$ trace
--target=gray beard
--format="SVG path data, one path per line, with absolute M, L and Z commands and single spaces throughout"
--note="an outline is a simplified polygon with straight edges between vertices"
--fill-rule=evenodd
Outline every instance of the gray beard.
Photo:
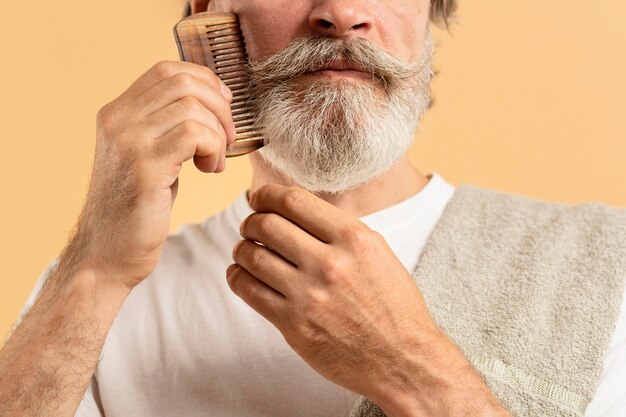
M 256 123 L 266 139 L 266 144 L 259 152 L 263 159 L 275 169 L 288 177 L 297 185 L 313 192 L 335 194 L 357 187 L 386 173 L 406 154 L 412 143 L 421 118 L 429 107 L 433 41 L 429 35 L 418 69 L 413 76 L 395 82 L 391 85 L 382 85 L 378 82 L 355 82 L 348 80 L 331 81 L 319 80 L 303 87 L 303 83 L 284 82 L 265 88 L 255 97 L 254 104 L 257 114 Z

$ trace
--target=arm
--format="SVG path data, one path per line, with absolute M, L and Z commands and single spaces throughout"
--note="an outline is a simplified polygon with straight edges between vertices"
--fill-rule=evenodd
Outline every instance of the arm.
M 502 407 L 481 378 L 462 354 L 444 334 L 440 333 L 429 343 L 407 349 L 405 357 L 399 357 L 389 374 L 389 379 L 379 381 L 371 390 L 377 394 L 370 394 L 375 403 L 390 417 L 413 417 L 433 415 L 451 417 L 512 417 L 509 413 Z
M 49 277 L 36 302 L 0 352 L 0 373 L 2 380 L 0 391 L 0 415 L 22 416 L 73 416 L 78 406 L 94 372 L 106 335 L 117 311 L 130 289 L 119 283 L 99 276 L 93 271 L 81 269 L 69 273 L 67 262 L 63 259 Z
M 0 352 L 0 416 L 73 416 L 94 371 L 106 336 L 124 299 L 134 287 L 149 275 L 158 261 L 170 226 L 170 214 L 176 195 L 179 172 L 183 163 L 193 158 L 196 166 L 203 172 L 220 172 L 225 169 L 225 144 L 234 142 L 234 130 L 230 108 L 231 93 L 209 68 L 183 62 L 161 62 L 144 74 L 119 97 L 102 108 L 98 115 L 96 152 L 89 192 L 74 235 L 30 310 Z
M 436 325 L 431 317 L 421 293 L 406 270 L 380 235 L 374 232 L 357 219 L 301 189 L 270 185 L 260 188 L 251 198 L 251 206 L 256 211 L 242 223 L 241 232 L 243 238 L 233 250 L 234 263 L 227 271 L 228 283 L 233 291 L 279 329 L 291 347 L 312 367 L 324 377 L 346 388 L 370 398 L 390 417 L 436 416 L 510 416 L 501 406 L 461 353 Z

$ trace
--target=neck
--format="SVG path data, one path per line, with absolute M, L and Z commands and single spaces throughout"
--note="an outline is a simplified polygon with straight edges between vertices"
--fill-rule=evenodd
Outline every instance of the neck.
M 419 172 L 411 163 L 406 155 L 391 169 L 381 176 L 358 187 L 339 194 L 332 194 L 316 193 L 317 196 L 339 208 L 352 214 L 358 218 L 401 202 L 418 193 L 428 183 L 428 178 Z M 253 170 L 253 177 L 250 192 L 253 192 L 264 185 L 270 183 L 291 186 L 295 185 L 287 176 L 273 169 L 260 155 L 254 153 L 249 156 Z

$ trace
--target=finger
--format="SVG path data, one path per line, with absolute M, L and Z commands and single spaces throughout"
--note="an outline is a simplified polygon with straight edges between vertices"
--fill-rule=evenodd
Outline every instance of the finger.
M 208 173 L 209 172 L 220 173 L 225 170 L 225 146 L 221 146 L 219 155 L 215 156 L 214 155 L 204 156 L 194 155 L 193 160 L 195 165 L 200 171 Z
M 177 73 L 177 74 L 160 82 L 137 99 L 139 105 L 143 107 L 141 114 L 142 117 L 148 116 L 172 103 L 180 100 L 186 97 L 193 97 L 210 111 L 215 114 L 234 139 L 234 127 L 230 105 L 232 96 L 225 97 L 223 92 L 219 88 L 223 88 L 229 91 L 225 86 L 216 88 L 206 83 L 193 75 L 186 73 Z
M 251 307 L 268 320 L 276 325 L 284 315 L 285 305 L 285 298 L 280 294 L 261 281 L 258 280 L 242 267 L 238 265 L 231 265 L 227 270 L 227 282 L 232 291 Z
M 222 125 L 230 140 L 235 140 L 235 130 L 230 103 L 219 93 L 202 82 L 190 75 L 181 73 L 176 76 L 164 81 L 160 84 L 146 93 L 146 95 L 139 98 L 139 106 L 145 106 L 138 117 L 151 121 L 159 121 L 163 110 L 177 103 L 184 105 L 181 109 L 182 111 L 197 112 L 201 106 L 205 114 L 212 114 Z
M 218 165 L 221 149 L 225 147 L 225 138 L 211 129 L 193 120 L 186 120 L 173 128 L 164 135 L 154 140 L 154 152 L 155 158 L 165 163 L 172 165 L 179 165 L 197 155 L 203 162 L 197 167 L 204 172 L 214 172 Z
M 223 127 L 216 115 L 209 110 L 195 98 L 187 96 L 173 103 L 145 118 L 140 123 L 141 128 L 146 132 L 147 136 L 155 138 L 164 134 L 179 124 L 186 120 L 193 120 L 213 130 L 224 132 L 224 137 L 226 134 Z
M 273 289 L 283 295 L 288 297 L 293 294 L 293 290 L 290 288 L 293 284 L 290 279 L 294 277 L 298 272 L 296 268 L 286 260 L 268 248 L 258 244 L 249 240 L 241 240 L 235 246 L 233 250 L 233 260 L 255 277 L 260 280 Z
M 268 247 L 293 264 L 300 267 L 304 267 L 318 259 L 318 254 L 323 253 L 324 248 L 324 244 L 310 234 L 280 215 L 273 213 L 264 213 L 256 212 L 247 217 L 242 223 L 240 229 L 241 236 L 249 240 L 259 242 Z
M 213 172 L 219 173 L 223 172 L 225 170 L 226 166 L 226 157 L 225 159 L 226 151 L 226 146 L 224 146 L 224 147 L 221 151 L 218 164 L 216 170 Z
M 186 72 L 181 72 L 163 80 L 145 92 L 137 98 L 137 103 L 142 106 L 142 116 L 148 116 L 169 104 L 186 96 L 192 96 L 210 107 L 216 103 L 221 105 L 226 109 L 230 109 L 230 96 L 225 96 L 224 91 L 229 91 L 227 87 L 223 91 L 221 83 L 217 88 Z M 209 96 L 212 100 L 204 100 Z
M 260 188 L 251 196 L 250 203 L 253 210 L 261 212 L 273 212 L 284 217 L 324 242 L 329 243 L 338 239 L 336 229 L 337 225 L 349 225 L 359 221 L 349 214 L 303 189 L 295 187 L 287 187 L 275 184 L 267 184 Z
M 128 88 L 124 94 L 128 99 L 133 99 L 138 97 L 151 88 L 155 86 L 164 80 L 182 72 L 188 73 L 200 79 L 210 85 L 219 90 L 219 86 L 223 83 L 212 70 L 205 66 L 187 62 L 175 61 L 161 61 L 152 67 L 141 76 Z

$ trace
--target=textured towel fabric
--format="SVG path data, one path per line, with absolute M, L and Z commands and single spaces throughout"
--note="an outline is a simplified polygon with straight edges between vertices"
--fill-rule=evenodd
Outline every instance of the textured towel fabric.
M 515 195 L 486 190 L 466 185 L 458 188 L 429 240 L 413 276 L 438 324 L 467 357 L 505 408 L 518 417 L 550 416 L 565 417 L 582 416 L 595 391 L 602 368 L 604 355 L 614 330 L 626 278 L 626 210 L 593 203 L 574 205 L 544 203 Z M 350 417 L 379 417 L 385 414 L 367 399 L 361 398 L 354 406 Z

